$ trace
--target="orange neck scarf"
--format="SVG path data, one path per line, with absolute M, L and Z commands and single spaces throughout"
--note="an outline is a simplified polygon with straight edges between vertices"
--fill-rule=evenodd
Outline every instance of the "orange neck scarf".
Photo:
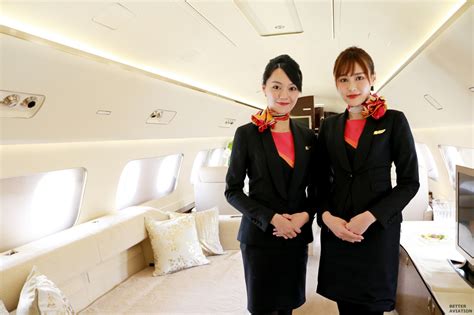
M 277 121 L 284 121 L 289 119 L 289 113 L 286 114 L 281 116 L 272 116 L 276 114 L 276 113 L 271 111 L 268 107 L 265 109 L 260 111 L 256 114 L 251 116 L 251 120 L 253 124 L 257 126 L 259 132 L 263 132 L 265 130 L 269 127 L 273 129 Z
M 363 106 L 362 116 L 365 118 L 370 117 L 372 117 L 377 120 L 381 118 L 385 113 L 387 110 L 387 106 L 385 103 L 385 98 L 382 96 L 379 97 L 377 94 L 373 94 L 371 95 L 370 95 L 368 100 L 362 104 Z

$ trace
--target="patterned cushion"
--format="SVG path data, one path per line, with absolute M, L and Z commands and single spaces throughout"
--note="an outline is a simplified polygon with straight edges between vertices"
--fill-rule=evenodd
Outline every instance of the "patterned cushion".
M 204 211 L 200 211 L 194 212 L 190 214 L 174 213 L 175 212 L 170 213 L 170 217 L 174 218 L 182 216 L 191 215 L 195 217 L 197 231 L 200 245 L 204 252 L 207 256 L 212 255 L 219 255 L 225 253 L 220 242 L 219 235 L 219 212 L 217 206 L 212 208 Z
M 44 275 L 39 272 L 34 265 L 21 291 L 18 306 L 16 312 L 17 315 L 21 315 L 26 314 L 30 315 L 43 314 L 75 314 L 75 313 L 70 303 L 58 287 Z
M 203 254 L 199 243 L 196 228 L 195 220 L 193 216 L 184 216 L 164 221 L 156 221 L 149 218 L 145 218 L 145 223 L 150 239 L 153 251 L 155 267 L 154 276 L 162 275 L 191 267 L 210 263 Z

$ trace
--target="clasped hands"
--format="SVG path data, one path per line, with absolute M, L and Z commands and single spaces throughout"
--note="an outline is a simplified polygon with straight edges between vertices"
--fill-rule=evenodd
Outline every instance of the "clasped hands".
M 282 237 L 285 239 L 291 239 L 297 236 L 297 234 L 301 233 L 301 227 L 309 221 L 309 215 L 306 211 L 293 214 L 275 214 L 270 222 L 274 227 L 273 231 L 273 235 L 278 237 Z
M 362 235 L 368 228 L 376 219 L 370 211 L 366 211 L 355 216 L 348 222 L 341 218 L 332 215 L 329 211 L 325 211 L 322 216 L 323 221 L 336 237 L 340 238 L 341 240 L 353 243 L 356 242 L 361 242 L 364 238 Z

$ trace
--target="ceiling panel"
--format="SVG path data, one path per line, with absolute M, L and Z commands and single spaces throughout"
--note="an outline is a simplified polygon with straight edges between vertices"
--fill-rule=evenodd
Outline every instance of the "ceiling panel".
M 343 49 L 351 45 L 357 45 L 367 50 L 374 57 L 379 85 L 388 78 L 428 37 L 459 1 L 384 1 L 380 0 L 362 1 L 335 1 L 335 38 L 332 38 L 331 1 L 307 0 L 294 0 L 304 29 L 302 34 L 267 37 L 260 37 L 231 0 L 188 1 L 199 13 L 194 12 L 185 1 L 125 1 L 119 2 L 134 13 L 135 17 L 122 28 L 114 31 L 94 23 L 90 20 L 113 2 L 99 1 L 71 1 L 2 1 L 2 15 L 14 20 L 113 54 L 132 63 L 156 69 L 180 79 L 251 104 L 263 106 L 264 99 L 259 87 L 264 66 L 269 59 L 279 54 L 288 53 L 300 63 L 304 75 L 303 95 L 314 95 L 336 104 L 337 97 L 332 76 L 332 67 L 337 54 Z M 268 11 L 273 3 L 268 1 Z

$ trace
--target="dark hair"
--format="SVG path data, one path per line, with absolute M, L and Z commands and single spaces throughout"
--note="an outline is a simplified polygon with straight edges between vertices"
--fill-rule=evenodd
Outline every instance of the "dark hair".
M 333 72 L 334 78 L 337 80 L 340 76 L 349 75 L 353 74 L 354 69 L 356 64 L 359 64 L 363 70 L 364 74 L 369 78 L 369 76 L 374 74 L 374 64 L 372 59 L 368 53 L 364 50 L 357 47 L 353 46 L 346 49 L 340 53 L 335 62 Z
M 282 69 L 291 81 L 292 83 L 296 85 L 297 88 L 301 93 L 302 89 L 302 74 L 299 66 L 297 62 L 288 55 L 284 54 L 286 55 L 281 55 L 274 58 L 269 61 L 267 65 L 263 74 L 263 80 L 262 84 L 266 84 L 267 81 L 273 72 L 278 68 Z

